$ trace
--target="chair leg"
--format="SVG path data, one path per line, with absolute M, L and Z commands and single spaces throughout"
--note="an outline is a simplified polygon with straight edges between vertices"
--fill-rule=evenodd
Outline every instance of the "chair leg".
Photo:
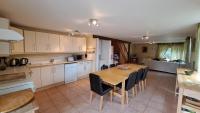
M 112 104 L 113 96 L 113 90 L 111 90 L 110 93 L 110 100 Z
M 142 82 L 140 80 L 139 85 L 139 91 L 142 91 Z
M 91 90 L 90 93 L 90 105 L 92 102 L 93 92 Z
M 103 95 L 102 97 L 101 95 L 100 100 L 99 110 L 102 111 L 103 105 Z
M 137 95 L 137 83 L 134 88 L 135 92 L 135 95 Z
M 126 102 L 128 105 L 128 91 L 125 92 L 126 98 Z
M 145 84 L 144 82 L 146 88 L 147 86 L 147 79 L 144 80 Z
M 145 88 L 144 84 L 144 80 L 142 80 L 142 90 L 143 92 Z
M 133 98 L 135 95 L 135 87 L 133 87 L 132 90 Z

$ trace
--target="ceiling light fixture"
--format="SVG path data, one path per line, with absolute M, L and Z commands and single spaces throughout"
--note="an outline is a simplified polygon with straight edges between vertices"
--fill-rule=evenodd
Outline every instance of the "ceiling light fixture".
M 98 27 L 99 25 L 98 20 L 96 19 L 89 19 L 88 25 L 91 26 L 93 26 Z
M 142 40 L 148 40 L 150 38 L 148 36 L 144 36 L 143 35 Z

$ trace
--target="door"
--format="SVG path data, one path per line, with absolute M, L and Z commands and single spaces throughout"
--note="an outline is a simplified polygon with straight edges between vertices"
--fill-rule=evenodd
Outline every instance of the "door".
M 34 83 L 36 89 L 41 87 L 42 85 L 40 71 L 41 71 L 40 68 L 32 68 L 31 71 L 31 79 Z
M 41 70 L 41 75 L 42 87 L 45 86 L 52 84 L 53 84 L 53 73 L 52 66 L 45 66 L 47 67 L 42 67 Z
M 36 35 L 35 37 L 36 33 L 34 31 L 30 31 L 24 30 L 25 45 L 25 52 L 29 53 L 36 52 Z
M 48 33 L 36 32 L 36 48 L 37 52 L 49 52 L 49 40 Z
M 72 39 L 71 37 L 64 35 L 60 35 L 60 51 L 63 52 L 72 52 L 73 51 L 73 47 L 72 44 L 73 44 Z
M 64 64 L 60 65 L 55 65 L 54 68 L 54 76 L 53 74 L 54 78 L 54 83 L 63 82 L 64 80 Z
M 21 41 L 12 41 L 11 44 L 11 53 L 14 54 L 24 53 L 24 40 L 19 40 Z M 15 31 L 22 35 L 23 37 L 23 30 L 18 28 L 12 27 L 10 27 L 10 29 Z
M 60 47 L 59 43 L 60 43 L 59 35 L 55 34 L 49 34 L 49 46 L 50 52 L 59 52 L 60 51 Z

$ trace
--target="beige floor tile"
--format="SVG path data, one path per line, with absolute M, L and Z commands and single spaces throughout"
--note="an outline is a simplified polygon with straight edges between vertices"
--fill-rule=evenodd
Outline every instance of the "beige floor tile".
M 111 103 L 109 98 L 109 94 L 105 95 L 104 97 L 103 110 L 99 112 L 99 103 L 100 99 L 99 95 L 95 95 L 94 94 L 92 103 L 89 102 L 90 86 L 89 80 L 88 78 L 79 80 L 76 82 L 58 86 L 42 91 L 35 93 L 35 98 L 39 105 L 39 113 L 176 113 L 177 99 L 174 95 L 175 79 L 175 75 L 165 73 L 150 71 L 148 74 L 147 86 L 144 91 L 139 92 L 137 96 L 133 96 L 131 92 L 129 92 L 129 104 L 125 104 L 122 108 L 120 101 L 120 98 L 116 97 L 113 98 L 113 102 Z

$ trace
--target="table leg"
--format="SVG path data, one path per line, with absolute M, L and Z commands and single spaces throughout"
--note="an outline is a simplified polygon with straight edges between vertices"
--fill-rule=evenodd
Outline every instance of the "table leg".
M 181 110 L 182 106 L 181 108 L 182 104 L 183 96 L 183 92 L 184 90 L 180 88 L 179 90 L 178 99 L 177 112 L 177 113 L 181 113 Z
M 121 104 L 123 107 L 124 103 L 125 93 L 125 81 L 122 82 L 121 94 L 122 98 L 121 96 Z

